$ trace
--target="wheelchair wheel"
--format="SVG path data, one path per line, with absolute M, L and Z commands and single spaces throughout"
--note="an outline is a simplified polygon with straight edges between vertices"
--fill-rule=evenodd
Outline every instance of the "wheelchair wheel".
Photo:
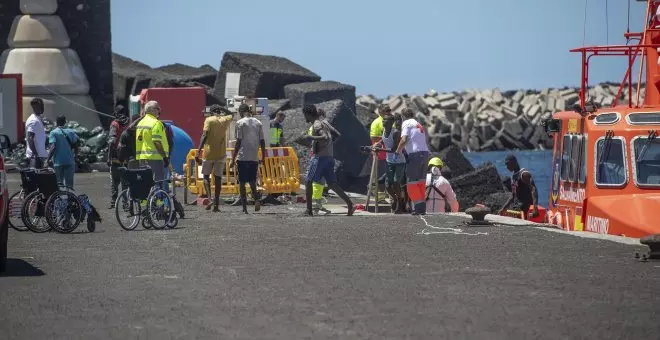
M 144 216 L 144 218 L 142 220 L 142 224 L 143 228 L 148 229 L 154 228 L 153 227 L 153 225 L 149 217 L 150 216 Z
M 25 226 L 31 231 L 37 233 L 42 233 L 52 230 L 45 217 L 45 204 L 46 200 L 40 192 L 34 191 L 25 197 L 21 211 L 21 218 Z
M 87 228 L 89 232 L 94 232 L 96 227 L 96 221 L 92 219 L 88 216 L 87 219 Z
M 8 220 L 9 226 L 18 231 L 25 231 L 29 230 L 25 225 L 22 219 L 22 209 L 26 194 L 22 189 L 21 191 L 15 193 L 11 196 L 9 200 L 8 211 Z
M 48 222 L 54 230 L 60 233 L 69 233 L 76 229 L 82 221 L 85 210 L 78 196 L 71 192 L 67 191 L 57 191 L 50 196 L 47 201 L 45 210 L 46 214 L 46 218 Z
M 142 212 L 140 201 L 135 199 L 131 199 L 128 190 L 123 190 L 118 196 L 115 205 L 115 213 L 117 221 L 124 230 L 130 231 L 135 229 L 139 224 Z
M 173 229 L 178 225 L 179 219 L 176 213 L 174 213 L 173 215 L 172 213 L 172 218 L 168 224 L 167 223 L 167 228 L 169 229 Z
M 162 189 L 155 189 L 149 196 L 147 207 L 147 214 L 154 228 L 159 230 L 165 228 L 172 219 L 172 215 L 174 214 L 174 210 L 173 201 L 167 192 Z

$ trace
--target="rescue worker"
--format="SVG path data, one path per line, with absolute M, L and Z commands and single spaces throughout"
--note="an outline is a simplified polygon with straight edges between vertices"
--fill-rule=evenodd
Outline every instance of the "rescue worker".
M 395 116 L 387 116 L 383 118 L 383 122 L 384 130 L 382 136 L 382 143 L 385 149 L 389 150 L 386 155 L 386 162 L 387 166 L 386 177 L 386 188 L 392 200 L 392 211 L 397 214 L 405 212 L 405 207 L 406 203 L 402 193 L 402 187 L 405 183 L 404 180 L 406 160 L 404 154 L 399 154 L 395 152 L 400 140 L 401 134 L 400 130 L 402 121 L 400 115 Z
M 246 183 L 250 185 L 252 197 L 255 201 L 255 211 L 259 211 L 261 203 L 256 183 L 259 163 L 263 163 L 267 155 L 262 124 L 259 120 L 253 117 L 250 107 L 246 104 L 240 104 L 238 111 L 242 118 L 236 122 L 235 134 L 236 136 L 236 143 L 233 152 L 230 167 L 233 168 L 235 164 L 237 167 L 241 201 L 243 208 L 243 212 L 247 215 L 247 204 Z M 261 148 L 262 154 L 262 159 L 260 162 L 258 154 L 259 147 Z
M 403 118 L 401 140 L 396 151 L 397 153 L 401 153 L 405 150 L 407 154 L 408 161 L 405 172 L 407 181 L 406 186 L 407 192 L 413 206 L 413 215 L 424 215 L 426 210 L 425 197 L 425 182 L 427 162 L 429 157 L 429 150 L 424 127 L 414 118 L 415 114 L 411 109 L 405 109 L 402 113 Z
M 204 120 L 203 131 L 195 159 L 198 165 L 201 163 L 205 189 L 207 195 L 211 196 L 211 181 L 210 176 L 213 172 L 215 185 L 213 199 L 212 203 L 214 212 L 220 212 L 218 207 L 220 200 L 220 196 L 222 185 L 222 176 L 225 170 L 227 137 L 227 132 L 233 117 L 228 111 L 218 104 L 214 104 L 210 108 L 211 115 Z M 211 204 L 206 206 L 206 210 L 211 210 Z
M 281 112 L 277 112 L 275 118 L 270 121 L 270 129 L 269 131 L 270 135 L 270 139 L 269 141 L 270 147 L 280 147 L 284 145 L 284 141 L 283 128 L 282 124 L 285 118 L 285 113 Z
M 383 117 L 392 115 L 391 108 L 386 104 L 381 104 L 377 111 L 378 117 L 371 123 L 370 128 L 370 136 L 372 145 L 376 145 L 380 143 L 382 139 L 383 129 Z M 380 197 L 380 193 L 382 189 L 380 184 L 383 182 L 383 178 L 386 174 L 387 167 L 386 160 L 386 154 L 383 150 L 379 152 L 373 152 L 371 157 L 378 157 L 377 168 L 378 184 L 379 182 L 378 189 L 379 192 L 378 197 Z
M 123 161 L 120 161 L 119 154 L 120 137 L 124 131 L 130 124 L 127 109 L 122 105 L 116 105 L 114 112 L 115 117 L 110 126 L 108 140 L 108 157 L 107 163 L 110 168 L 111 200 L 109 205 L 109 209 L 114 209 L 115 202 L 119 193 L 118 188 L 121 181 L 122 190 L 127 189 L 127 184 L 121 180 L 121 175 L 118 169 L 126 166 L 127 162 Z
M 455 193 L 449 182 L 442 174 L 442 169 L 444 166 L 444 162 L 438 157 L 432 157 L 428 164 L 429 171 L 426 176 L 426 194 L 425 198 L 426 204 L 426 213 L 442 213 L 446 212 L 446 206 L 449 205 L 451 212 L 458 212 L 459 208 L 459 202 L 457 201 Z
M 528 170 L 521 168 L 514 154 L 508 154 L 504 160 L 508 170 L 512 172 L 511 182 L 512 196 L 499 211 L 498 214 L 502 215 L 507 208 L 516 200 L 525 220 L 528 220 L 528 213 L 530 206 L 533 206 L 533 210 L 531 216 L 533 218 L 538 216 L 538 191 L 534 182 L 531 174 Z
M 306 182 L 306 201 L 307 205 L 306 214 L 313 217 L 313 182 L 320 182 L 323 177 L 327 183 L 328 187 L 334 191 L 346 202 L 348 209 L 348 216 L 352 216 L 355 210 L 353 203 L 343 190 L 338 185 L 334 171 L 333 140 L 333 133 L 324 120 L 320 118 L 317 109 L 314 105 L 306 105 L 303 109 L 303 113 L 307 122 L 312 124 L 312 134 L 306 137 L 312 142 L 312 148 L 314 155 L 310 161 Z
M 148 166 L 153 170 L 154 181 L 164 181 L 165 167 L 169 167 L 169 144 L 167 141 L 164 125 L 159 119 L 161 111 L 160 105 L 155 101 L 150 101 L 145 104 L 144 111 L 144 116 L 137 125 L 136 132 L 136 158 L 139 162 L 141 166 Z

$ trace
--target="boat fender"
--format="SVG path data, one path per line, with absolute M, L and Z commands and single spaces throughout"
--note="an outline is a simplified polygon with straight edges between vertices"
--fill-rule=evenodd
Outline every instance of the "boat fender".
M 562 217 L 560 212 L 553 213 L 555 212 L 551 211 L 552 210 L 548 211 L 547 217 L 550 224 L 556 225 L 560 228 L 563 228 L 562 221 Z

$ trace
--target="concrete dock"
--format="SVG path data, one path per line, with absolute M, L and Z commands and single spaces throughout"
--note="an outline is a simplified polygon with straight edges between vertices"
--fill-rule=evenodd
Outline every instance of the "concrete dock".
M 9 232 L 9 272 L 0 278 L 0 339 L 450 339 L 660 339 L 660 262 L 640 262 L 633 257 L 635 251 L 647 251 L 636 240 L 611 238 L 587 238 L 528 225 L 465 226 L 466 216 L 415 216 L 359 214 L 345 218 L 345 208 L 334 204 L 332 216 L 303 217 L 304 205 L 265 206 L 260 213 L 241 214 L 239 207 L 221 206 L 222 213 L 213 213 L 188 205 L 187 215 L 175 230 L 121 230 L 114 217 L 114 210 L 108 210 L 109 180 L 107 173 L 76 174 L 76 191 L 88 194 L 105 219 L 92 234 L 82 225 L 73 234 Z M 9 175 L 11 193 L 18 189 L 19 175 Z

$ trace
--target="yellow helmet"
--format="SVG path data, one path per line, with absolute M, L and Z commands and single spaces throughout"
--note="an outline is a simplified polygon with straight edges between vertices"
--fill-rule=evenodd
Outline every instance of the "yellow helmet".
M 431 158 L 428 164 L 428 166 L 435 166 L 439 168 L 441 168 L 444 166 L 444 162 L 438 157 L 435 157 Z

